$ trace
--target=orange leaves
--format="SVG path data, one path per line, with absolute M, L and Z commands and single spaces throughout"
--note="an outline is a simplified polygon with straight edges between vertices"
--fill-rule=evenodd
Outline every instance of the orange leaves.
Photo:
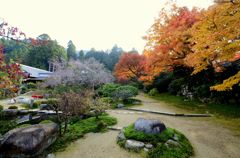
M 115 69 L 115 73 L 114 73 L 117 79 L 122 81 L 123 80 L 139 79 L 145 73 L 144 69 L 145 67 L 145 63 L 146 61 L 144 56 L 137 53 L 124 53 L 120 58 L 118 63 L 116 64 Z
M 224 4 L 218 4 L 211 7 L 207 10 L 204 13 L 201 20 L 192 27 L 189 31 L 192 37 L 191 36 L 190 42 L 193 43 L 192 49 L 194 53 L 189 55 L 186 59 L 186 64 L 190 66 L 194 67 L 194 74 L 206 69 L 210 66 L 213 66 L 214 63 L 220 63 L 232 60 L 236 54 L 236 53 L 240 51 L 240 25 L 239 21 L 240 17 L 240 4 L 236 4 L 234 5 L 230 3 Z
M 0 45 L 0 82 L 0 88 L 3 89 L 8 89 L 13 92 L 15 92 L 19 83 L 20 83 L 20 80 L 23 76 L 23 74 L 20 68 L 19 64 L 15 63 L 6 64 L 4 61 L 3 51 L 3 47 L 4 46 Z
M 199 20 L 200 12 L 195 8 L 191 11 L 184 7 L 183 8 L 179 8 L 174 5 L 170 8 L 171 13 L 165 10 L 162 10 L 159 17 L 150 29 L 147 36 L 145 38 L 147 41 L 144 54 L 147 58 L 146 67 L 146 75 L 142 79 L 146 82 L 151 83 L 155 76 L 159 75 L 163 71 L 170 71 L 174 65 L 184 65 L 184 59 L 187 54 L 191 53 L 191 46 L 188 40 L 189 40 L 190 36 L 189 37 L 188 29 L 192 27 L 194 23 L 195 23 Z

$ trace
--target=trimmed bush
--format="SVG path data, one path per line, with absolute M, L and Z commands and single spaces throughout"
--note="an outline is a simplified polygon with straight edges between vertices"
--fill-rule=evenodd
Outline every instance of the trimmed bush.
M 124 102 L 128 100 L 126 99 L 128 99 L 137 95 L 138 93 L 138 89 L 132 86 L 121 86 L 119 87 L 118 87 L 114 93 L 114 98 L 118 99 L 119 100 L 123 100 Z
M 154 79 L 152 86 L 157 88 L 159 92 L 166 92 L 168 91 L 168 87 L 171 82 L 173 79 L 173 73 L 162 73 Z
M 101 101 L 105 103 L 112 103 L 113 101 L 113 99 L 109 97 L 104 97 L 99 99 L 101 100 Z
M 119 86 L 118 84 L 110 83 L 103 85 L 98 91 L 100 94 L 101 95 L 105 97 L 109 97 L 113 96 L 113 94 Z
M 156 96 L 158 94 L 158 90 L 155 88 L 154 88 L 150 90 L 148 94 L 151 96 Z
M 0 112 L 4 109 L 2 105 L 0 105 Z
M 179 92 L 181 91 L 182 85 L 186 84 L 185 79 L 184 78 L 181 78 L 174 80 L 169 84 L 168 88 L 168 92 L 175 95 Z
M 26 87 L 28 88 L 26 89 L 37 89 L 37 85 L 34 83 L 31 82 L 27 83 Z
M 18 109 L 18 107 L 14 105 L 10 106 L 9 105 L 8 109 Z
M 197 96 L 201 98 L 204 97 L 209 97 L 210 95 L 210 88 L 209 87 L 211 86 L 207 85 L 202 85 L 200 86 L 199 86 L 195 88 L 194 89 Z

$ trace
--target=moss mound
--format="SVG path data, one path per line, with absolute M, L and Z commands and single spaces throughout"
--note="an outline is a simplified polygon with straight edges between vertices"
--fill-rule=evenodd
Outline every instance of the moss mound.
M 123 132 L 126 139 L 122 140 L 118 140 L 118 144 L 122 147 L 125 147 L 126 140 L 134 140 L 142 142 L 146 144 L 152 144 L 153 148 L 149 150 L 146 154 L 141 154 L 145 157 L 150 158 L 188 158 L 193 155 L 193 149 L 190 143 L 186 137 L 178 131 L 174 129 L 170 128 L 168 128 L 160 134 L 146 134 L 143 132 L 137 131 L 134 129 L 134 125 L 131 125 L 125 128 L 124 128 Z

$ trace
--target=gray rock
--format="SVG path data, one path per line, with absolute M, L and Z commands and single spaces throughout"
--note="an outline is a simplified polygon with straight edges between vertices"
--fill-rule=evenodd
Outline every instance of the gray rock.
M 149 149 L 147 148 L 142 149 L 146 152 L 149 152 Z
M 148 149 L 152 149 L 153 147 L 153 145 L 151 144 L 145 144 L 145 147 Z
M 174 133 L 174 137 L 172 139 L 176 141 L 179 141 L 179 139 L 176 133 L 175 135 Z
M 124 130 L 121 130 L 118 135 L 117 137 L 117 141 L 119 141 L 126 140 L 126 138 L 124 134 Z
M 117 108 L 123 108 L 124 106 L 124 104 L 119 104 L 121 103 L 117 104 Z
M 181 145 L 177 142 L 173 140 L 169 139 L 165 144 L 165 146 L 170 147 L 177 147 Z
M 58 125 L 54 123 L 50 123 L 48 124 L 39 124 L 21 128 L 17 128 L 10 131 L 6 133 L 0 143 L 0 157 L 35 157 L 40 154 L 47 148 L 56 140 L 58 133 Z
M 29 110 L 23 109 L 19 109 L 21 110 L 18 110 L 19 115 L 22 115 L 30 113 Z
M 141 131 L 147 134 L 159 134 L 163 132 L 166 128 L 166 127 L 162 122 L 158 120 L 150 119 L 139 118 L 135 123 L 134 125 L 134 129 L 138 131 Z
M 18 112 L 18 110 L 16 109 L 4 109 L 2 112 L 5 117 L 13 117 L 17 116 Z
M 143 142 L 132 140 L 127 140 L 125 144 L 125 148 L 128 149 L 138 151 L 144 148 L 145 144 Z
M 48 154 L 46 158 L 55 158 L 55 155 L 51 153 L 52 154 Z
M 39 109 L 42 110 L 53 110 L 52 107 L 47 104 L 40 104 Z

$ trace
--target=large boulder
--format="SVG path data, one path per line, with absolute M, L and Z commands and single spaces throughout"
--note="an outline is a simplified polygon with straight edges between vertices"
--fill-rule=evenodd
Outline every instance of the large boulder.
M 10 131 L 5 134 L 0 140 L 0 157 L 16 157 L 20 158 L 25 157 L 35 157 L 40 154 L 47 148 L 56 140 L 58 133 L 58 125 L 54 123 L 51 123 L 47 124 L 39 124 L 21 128 L 17 128 Z
M 162 122 L 158 120 L 150 119 L 139 118 L 135 123 L 134 125 L 134 129 L 138 131 L 144 132 L 146 134 L 159 134 L 163 132 L 166 128 L 166 127 Z

